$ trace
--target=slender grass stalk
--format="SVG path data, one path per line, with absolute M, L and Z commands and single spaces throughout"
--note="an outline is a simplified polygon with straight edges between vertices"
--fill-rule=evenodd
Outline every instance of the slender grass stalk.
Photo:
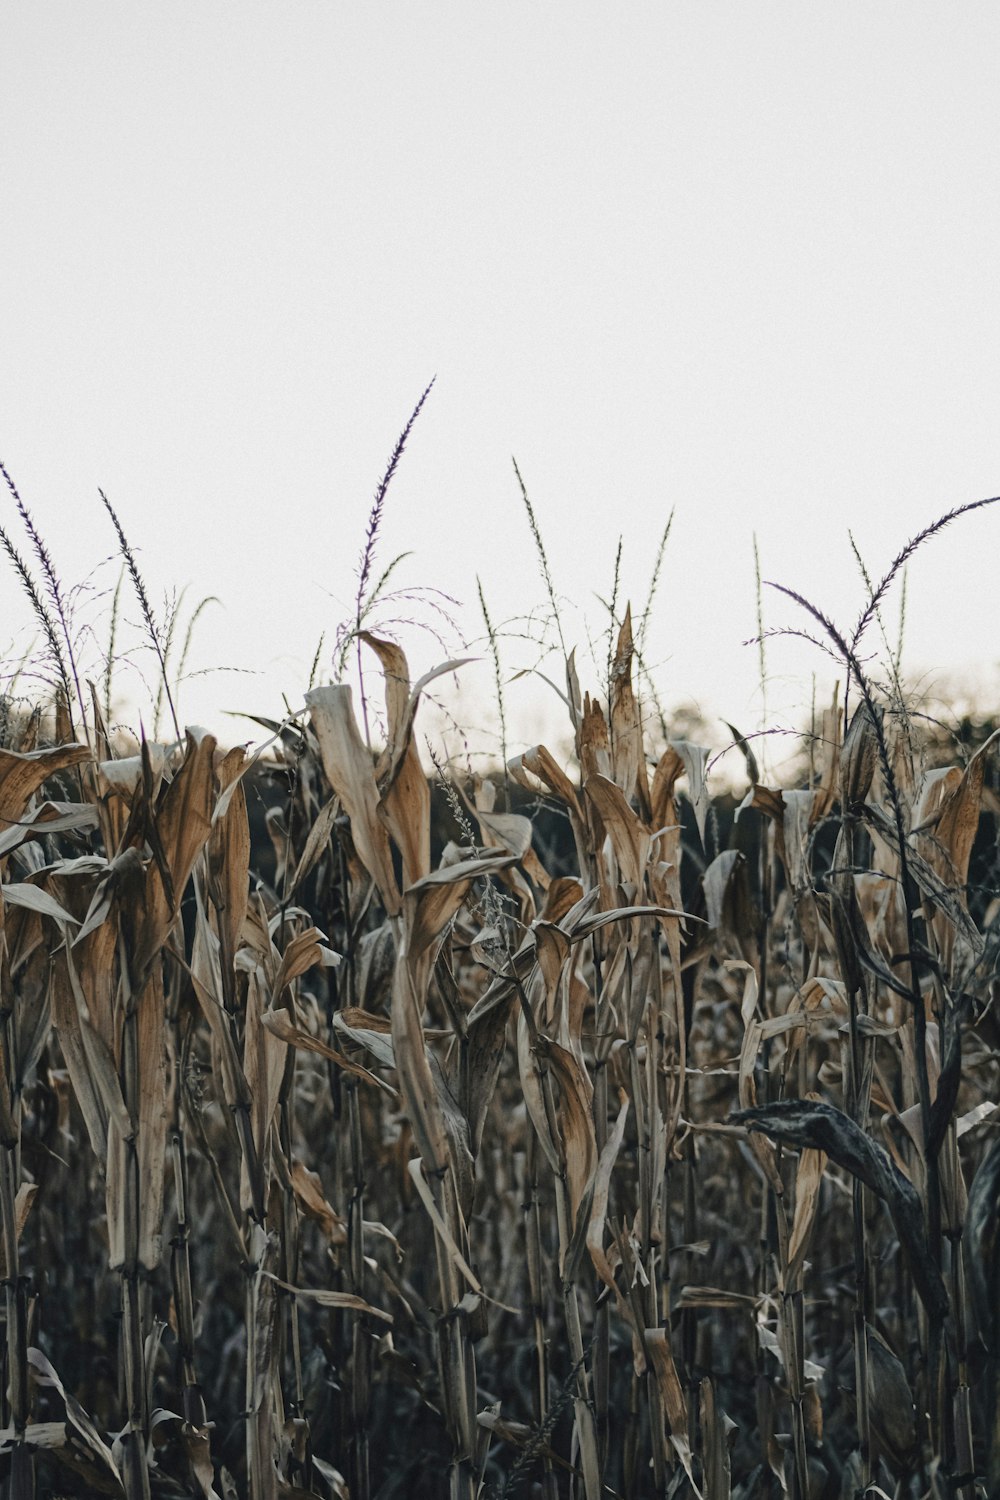
M 672 507 L 665 525 L 654 558 L 653 567 L 644 605 L 638 617 L 636 633 L 636 647 L 641 651 L 644 646 L 649 623 L 659 586 L 666 549 L 673 523 L 675 511 Z
M 489 642 L 494 671 L 494 682 L 500 731 L 505 794 L 505 806 L 509 811 L 510 803 L 510 781 L 508 769 L 508 746 L 506 714 L 498 636 L 487 607 L 481 580 L 477 575 L 476 581 L 478 598 Z
M 112 685 L 117 656 L 117 645 L 121 606 L 121 592 L 125 573 L 124 566 L 119 572 L 112 598 L 108 641 L 102 685 L 103 691 L 103 705 L 105 721 L 109 726 L 112 722 L 113 712 Z
M 19 578 L 24 591 L 40 624 L 67 704 L 72 702 L 72 691 L 69 674 L 62 650 L 62 645 L 56 625 L 42 599 L 37 586 L 28 568 L 5 530 L 0 526 L 0 543 Z
M 60 655 L 60 662 L 67 664 L 75 689 L 75 700 L 79 709 L 81 725 L 86 725 L 86 710 L 72 638 L 68 605 L 50 553 L 34 521 L 5 466 L 0 462 L 0 471 L 11 494 L 42 571 L 47 593 L 59 624 L 65 649 L 65 659 Z M 72 701 L 66 681 L 66 670 L 64 664 L 62 668 L 67 705 Z
M 391 573 L 405 554 L 397 556 L 378 580 L 375 589 L 369 595 L 369 587 L 388 488 L 395 474 L 414 426 L 435 383 L 436 375 L 426 386 L 392 450 L 386 469 L 377 488 L 369 515 L 358 570 L 358 581 L 355 599 L 355 620 L 353 636 L 355 644 L 366 742 L 371 743 L 364 686 L 361 633 L 372 603 L 381 593 Z
M 606 692 L 606 710 L 610 722 L 611 714 L 612 686 L 612 671 L 614 659 L 623 541 L 619 534 L 615 555 L 611 595 L 607 605 L 608 616 L 607 639 L 605 662 Z
M 562 627 L 561 616 L 551 576 L 548 559 L 540 527 L 523 479 L 516 460 L 512 457 L 512 462 L 526 512 L 541 572 L 558 635 L 561 651 L 564 658 L 568 657 L 568 653 Z
M 100 497 L 110 517 L 118 539 L 119 548 L 133 585 L 143 618 L 149 642 L 159 662 L 161 683 L 168 702 L 175 734 L 178 741 L 182 739 L 179 721 L 176 712 L 168 678 L 165 650 L 143 579 L 134 554 L 129 544 L 117 514 L 103 490 L 99 490 Z

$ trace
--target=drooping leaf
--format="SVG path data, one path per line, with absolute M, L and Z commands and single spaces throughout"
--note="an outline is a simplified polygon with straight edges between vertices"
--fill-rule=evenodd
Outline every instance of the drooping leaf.
M 6 824 L 13 824 L 22 819 L 30 799 L 49 777 L 62 770 L 77 766 L 92 758 L 92 752 L 86 744 L 68 744 L 52 748 L 27 752 L 20 752 L 0 747 L 0 832 Z
M 740 1110 L 731 1119 L 778 1140 L 825 1152 L 828 1157 L 863 1182 L 887 1204 L 917 1290 L 930 1315 L 942 1320 L 948 1313 L 948 1297 L 941 1274 L 930 1255 L 924 1232 L 922 1209 L 917 1192 L 884 1151 L 843 1112 L 824 1102 L 805 1100 L 788 1100 L 761 1107 Z

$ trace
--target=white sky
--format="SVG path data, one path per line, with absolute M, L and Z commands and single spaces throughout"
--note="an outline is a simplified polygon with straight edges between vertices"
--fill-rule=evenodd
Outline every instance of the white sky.
M 876 575 L 914 531 L 953 505 L 1000 492 L 997 90 L 1000 14 L 995 4 L 789 3 L 332 3 L 181 0 L 159 5 L 22 0 L 5 13 L 0 131 L 0 450 L 68 582 L 84 578 L 113 547 L 97 486 L 114 502 L 157 601 L 173 586 L 222 598 L 202 616 L 192 665 L 243 669 L 187 683 L 181 715 L 239 737 L 254 732 L 221 709 L 281 715 L 281 692 L 300 702 L 318 637 L 352 611 L 356 565 L 372 494 L 397 434 L 431 375 L 438 379 L 387 499 L 379 559 L 413 548 L 397 577 L 459 596 L 466 635 L 479 635 L 475 574 L 498 623 L 545 600 L 510 458 L 516 454 L 543 532 L 571 643 L 601 632 L 619 532 L 624 540 L 621 594 L 641 608 L 657 541 L 671 507 L 677 510 L 647 648 L 662 696 L 758 728 L 762 713 L 754 647 L 753 531 L 765 574 L 796 587 L 847 624 L 864 602 L 847 527 Z M 999 507 L 961 521 L 922 553 L 910 574 L 906 663 L 942 688 L 996 668 Z M 799 722 L 824 659 L 781 639 L 768 645 L 770 723 Z M 507 695 L 515 741 L 552 736 L 547 703 L 522 678 Z M 28 617 L 11 573 L 0 580 L 0 653 L 28 639 Z M 491 672 L 469 668 L 456 712 L 475 733 L 490 722 Z M 447 654 L 427 635 L 405 637 L 415 675 Z M 792 605 L 769 597 L 767 623 L 805 624 Z M 503 658 L 510 675 L 537 655 L 513 640 Z M 17 515 L 0 497 L 1 523 L 16 537 Z

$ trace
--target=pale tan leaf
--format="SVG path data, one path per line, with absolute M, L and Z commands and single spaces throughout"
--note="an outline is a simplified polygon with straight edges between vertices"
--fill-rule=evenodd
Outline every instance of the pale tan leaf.
M 360 736 L 353 710 L 351 689 L 348 684 L 322 686 L 311 690 L 306 697 L 326 776 L 351 821 L 352 838 L 361 860 L 374 880 L 386 911 L 391 917 L 401 910 L 401 898 L 393 869 L 388 837 L 377 811 L 380 800 L 371 756 Z
M 218 801 L 211 819 L 211 828 L 206 850 L 210 894 L 225 964 L 231 966 L 239 945 L 239 940 L 247 910 L 250 872 L 251 842 L 245 793 L 242 784 L 243 751 L 239 748 L 224 759 L 219 771 L 226 801 L 226 811 L 220 815 Z
M 395 1319 L 389 1314 L 376 1308 L 359 1296 L 350 1293 L 321 1288 L 305 1288 L 292 1285 L 270 1272 L 264 1272 L 266 1277 L 299 1300 L 314 1301 L 318 1306 L 359 1312 L 376 1318 L 391 1325 Z
M 622 789 L 611 780 L 599 774 L 593 774 L 584 782 L 584 791 L 597 810 L 611 840 L 622 878 L 629 882 L 635 892 L 640 893 L 649 855 L 650 843 L 649 835 L 628 803 Z
M 956 1122 L 957 1136 L 960 1138 L 995 1113 L 999 1106 L 991 1101 L 985 1100 L 961 1116 Z
M 139 1198 L 139 1261 L 148 1271 L 154 1271 L 161 1260 L 166 1140 L 168 1121 L 166 1035 L 166 1010 L 161 971 L 154 970 L 137 1002 L 138 1062 L 139 1072 L 137 1138 L 138 1170 L 142 1188 Z
M 17 1189 L 14 1202 L 14 1231 L 15 1243 L 19 1242 L 30 1210 L 38 1191 L 37 1184 L 22 1182 Z M 0 1277 L 5 1277 L 9 1274 L 7 1269 L 5 1244 L 0 1238 Z
M 602 1489 L 596 1430 L 593 1411 L 590 1402 L 585 1398 L 577 1396 L 574 1400 L 575 1437 L 579 1445 L 581 1466 L 584 1478 L 584 1493 L 587 1500 L 601 1500 Z
M 293 936 L 286 945 L 278 972 L 273 981 L 273 994 L 275 1001 L 279 1000 L 288 986 L 297 978 L 317 965 L 338 966 L 341 960 L 340 956 L 326 946 L 325 935 L 317 927 L 311 927 Z
M 449 1256 L 456 1268 L 474 1291 L 481 1295 L 485 1295 L 482 1285 L 464 1258 L 436 1204 L 423 1172 L 420 1157 L 412 1157 L 407 1164 L 408 1173 L 432 1222 L 436 1233 L 443 1243 Z
M 114 1121 L 124 1140 L 131 1140 L 134 1135 L 134 1128 L 123 1098 L 118 1073 L 111 1050 L 101 1035 L 92 1025 L 70 948 L 66 947 L 64 951 L 71 992 L 76 1003 L 78 1022 L 78 1031 L 88 1069 L 109 1119 Z
M 619 1089 L 620 1106 L 618 1115 L 599 1157 L 594 1183 L 586 1240 L 587 1248 L 599 1277 L 613 1292 L 621 1308 L 622 1302 L 607 1255 L 603 1247 L 611 1178 L 623 1142 L 630 1104 L 629 1098 L 623 1089 Z
M 670 740 L 670 746 L 680 757 L 688 783 L 688 794 L 691 802 L 703 847 L 705 843 L 706 820 L 711 802 L 711 797 L 705 778 L 709 755 L 707 748 L 683 739 Z
M 80 744 L 70 744 L 27 753 L 0 747 L 0 825 L 16 823 L 22 819 L 30 799 L 48 777 L 61 770 L 92 760 L 92 752 L 88 746 Z
M 119 796 L 130 805 L 143 780 L 143 755 L 138 754 L 114 759 L 103 759 L 97 763 L 98 786 L 103 797 L 111 794 Z M 146 751 L 155 786 L 159 784 L 170 757 L 172 747 L 162 743 L 146 741 Z
M 751 1019 L 745 1023 L 745 1032 L 739 1060 L 739 1097 L 741 1109 L 755 1108 L 757 1097 L 754 1075 L 758 1054 L 763 1037 L 763 1027 L 761 1022 Z M 771 1188 L 778 1197 L 783 1196 L 783 1183 L 777 1167 L 773 1145 L 757 1133 L 749 1135 L 749 1145 L 761 1165 Z M 752 975 L 754 984 L 753 994 L 756 998 L 756 978 Z M 745 993 L 743 1010 L 747 1010 L 748 1001 Z
M 806 1147 L 800 1154 L 795 1181 L 795 1212 L 788 1248 L 788 1264 L 785 1276 L 786 1291 L 794 1289 L 798 1274 L 809 1247 L 818 1211 L 821 1184 L 828 1158 L 823 1151 Z
M 214 1469 L 211 1457 L 210 1435 L 214 1424 L 208 1423 L 200 1427 L 188 1422 L 183 1422 L 181 1430 L 181 1440 L 192 1471 L 201 1491 L 204 1500 L 220 1500 L 220 1496 L 214 1486 Z
M 831 704 L 822 712 L 818 734 L 818 763 L 816 767 L 818 782 L 810 811 L 810 817 L 813 825 L 829 813 L 835 802 L 840 784 L 842 710 L 839 703 L 840 693 L 839 686 L 834 686 Z
M 669 1331 L 665 1328 L 646 1328 L 643 1335 L 645 1346 L 650 1358 L 667 1419 L 670 1439 L 679 1457 L 696 1496 L 702 1500 L 701 1493 L 694 1481 L 691 1450 L 688 1435 L 688 1422 L 687 1405 L 670 1346 Z
M 402 857 L 404 889 L 430 872 L 430 790 L 412 739 L 413 721 L 419 694 L 414 697 L 410 713 L 409 669 L 405 655 L 398 645 L 362 632 L 361 637 L 379 657 L 382 666 L 385 688 L 388 740 L 385 755 L 377 774 L 380 797 L 378 814 L 390 833 Z
M 567 914 L 584 896 L 583 888 L 576 879 L 569 877 L 557 877 L 551 881 L 546 892 L 546 899 L 542 910 L 538 919 L 559 924 Z
M 99 823 L 96 809 L 88 804 L 70 803 L 59 803 L 46 801 L 34 811 L 28 812 L 21 821 L 0 834 L 0 859 L 24 842 L 58 833 L 93 828 Z
M 407 953 L 411 960 L 419 957 L 437 939 L 464 901 L 474 880 L 495 873 L 516 863 L 516 857 L 501 851 L 495 851 L 434 871 L 407 890 L 405 894 L 407 941 Z
M 71 1391 L 67 1390 L 59 1376 L 45 1355 L 37 1348 L 29 1347 L 27 1351 L 27 1362 L 32 1368 L 39 1384 L 52 1387 L 57 1390 L 65 1405 L 67 1420 L 81 1440 L 88 1454 L 122 1486 L 122 1477 L 111 1451 L 102 1438 L 95 1424 Z
M 598 1157 L 592 1110 L 593 1086 L 583 1067 L 573 1053 L 543 1035 L 538 1036 L 538 1046 L 556 1078 L 559 1089 L 558 1122 L 562 1138 L 560 1155 L 565 1169 L 572 1217 L 574 1226 L 595 1175 Z
M 689 922 L 703 922 L 701 918 L 695 917 L 679 909 L 650 905 L 648 906 L 630 906 L 607 911 L 600 911 L 574 922 L 569 914 L 561 924 L 574 940 L 578 941 L 609 925 L 635 918 L 655 917 L 660 918 L 677 918 Z
M 568 778 L 545 746 L 537 745 L 508 761 L 508 770 L 515 780 L 527 790 L 533 792 L 538 791 L 538 781 L 561 798 L 571 808 L 580 811 L 576 792 Z
M 319 1176 L 310 1170 L 298 1159 L 293 1159 L 289 1176 L 294 1193 L 304 1213 L 318 1224 L 329 1244 L 336 1246 L 345 1244 L 347 1240 L 347 1224 L 336 1212 L 326 1199 Z
M 638 702 L 633 691 L 632 666 L 634 651 L 630 605 L 627 605 L 611 666 L 611 682 L 610 732 L 613 779 L 627 799 L 638 796 L 641 809 L 646 810 L 649 799 L 642 743 L 642 728 Z
M 333 1025 L 336 1030 L 370 1052 L 381 1065 L 395 1069 L 396 1064 L 391 1035 L 391 1024 L 386 1017 L 370 1017 L 366 1012 L 351 1008 L 334 1014 Z
M 205 735 L 198 741 L 189 731 L 184 760 L 160 799 L 155 815 L 155 830 L 169 874 L 169 890 L 158 860 L 153 858 L 146 867 L 145 886 L 132 913 L 136 933 L 134 951 L 130 957 L 133 982 L 141 989 L 149 968 L 166 943 L 196 858 L 205 846 L 212 829 L 213 763 L 216 741 L 211 735 Z
M 496 847 L 515 855 L 519 859 L 524 860 L 531 848 L 532 832 L 531 820 L 519 814 L 476 811 L 475 815 L 483 832 L 485 847 Z
M 312 823 L 304 846 L 293 875 L 289 892 L 289 897 L 293 896 L 329 846 L 339 807 L 339 800 L 335 793 L 322 807 Z
M 77 920 L 53 897 L 45 890 L 26 882 L 0 884 L 0 896 L 7 904 L 26 908 L 51 918 L 62 926 L 78 926 Z
M 241 1165 L 241 1205 L 245 1211 L 254 1206 L 253 1173 L 258 1170 L 262 1173 L 262 1199 L 266 1200 L 271 1170 L 270 1129 L 278 1104 L 287 1055 L 287 1043 L 273 1027 L 263 1023 L 267 994 L 261 980 L 261 971 L 256 967 L 250 974 L 247 989 L 243 1054 L 243 1069 L 250 1092 L 250 1118 L 255 1150 L 252 1154 L 244 1153 Z
M 276 1038 L 296 1048 L 313 1052 L 334 1062 L 343 1070 L 376 1087 L 391 1097 L 396 1098 L 396 1091 L 369 1070 L 328 1045 L 294 1022 L 287 1010 L 271 1008 L 261 1014 L 261 1025 Z M 361 1040 L 354 1030 L 347 1030 L 355 1040 Z
M 57 962 L 51 987 L 52 1021 L 71 1082 L 74 1096 L 82 1114 L 93 1152 L 99 1161 L 105 1161 L 107 1154 L 108 1111 L 91 1070 L 82 1033 L 82 1023 L 64 961 Z

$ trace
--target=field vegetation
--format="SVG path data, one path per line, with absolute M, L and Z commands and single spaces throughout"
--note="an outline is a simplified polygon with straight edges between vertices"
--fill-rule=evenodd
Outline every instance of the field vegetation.
M 786 599 L 838 678 L 782 784 L 760 773 L 759 742 L 732 731 L 746 774 L 736 796 L 712 794 L 709 753 L 652 706 L 639 625 L 614 591 L 603 680 L 580 682 L 573 651 L 559 650 L 569 748 L 533 746 L 478 776 L 426 770 L 417 748 L 421 699 L 453 660 L 414 681 L 403 650 L 376 626 L 386 573 L 373 565 L 382 507 L 404 433 L 372 510 L 354 617 L 336 642 L 340 669 L 365 664 L 364 705 L 346 680 L 315 681 L 299 710 L 275 718 L 257 751 L 184 731 L 175 714 L 169 632 L 153 611 L 126 535 L 108 506 L 160 674 L 164 733 L 127 744 L 110 729 L 109 693 L 80 670 L 69 601 L 37 527 L 12 487 L 30 561 L 1 533 L 42 632 L 45 686 L 27 704 L 10 689 L 0 725 L 0 1253 L 3 1293 L 0 1447 L 5 1495 L 367 1500 L 493 1497 L 805 1497 L 1000 1495 L 1000 1197 L 996 745 L 950 742 L 908 704 L 895 653 L 877 648 L 885 599 L 913 550 L 961 512 L 946 515 L 905 547 L 845 632 L 805 599 Z M 502 646 L 482 600 L 501 704 Z

